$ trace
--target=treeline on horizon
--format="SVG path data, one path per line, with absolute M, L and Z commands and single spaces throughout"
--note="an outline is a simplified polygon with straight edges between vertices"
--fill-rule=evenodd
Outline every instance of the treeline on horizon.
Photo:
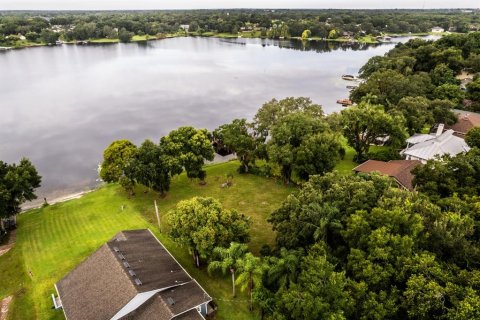
M 254 32 L 255 36 L 275 38 L 301 37 L 305 30 L 309 30 L 310 37 L 327 38 L 341 37 L 344 32 L 350 33 L 356 36 L 367 35 L 380 35 L 386 33 L 425 33 L 430 31 L 432 27 L 438 26 L 445 29 L 463 33 L 478 27 L 479 19 L 478 12 L 474 10 L 467 13 L 457 10 L 288 10 L 237 9 L 233 10 L 126 11 L 35 11 L 31 12 L 17 11 L 0 12 L 0 43 L 8 43 L 8 36 L 22 35 L 31 42 L 40 41 L 51 43 L 52 39 L 60 37 L 66 41 L 99 38 L 120 39 L 120 32 L 124 32 L 125 39 L 134 35 L 143 36 L 147 35 L 159 37 L 163 35 L 179 33 L 182 25 L 188 25 L 190 34 L 203 35 L 207 33 L 226 33 L 236 35 L 243 32 Z

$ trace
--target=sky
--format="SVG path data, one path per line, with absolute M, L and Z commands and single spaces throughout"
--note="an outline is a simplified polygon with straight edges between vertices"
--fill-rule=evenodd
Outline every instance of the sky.
M 307 8 L 315 9 L 334 8 L 356 9 L 399 8 L 414 8 L 418 9 L 439 8 L 480 8 L 480 0 L 379 0 L 0 0 L 0 10 L 118 10 L 141 9 L 204 9 L 227 8 Z

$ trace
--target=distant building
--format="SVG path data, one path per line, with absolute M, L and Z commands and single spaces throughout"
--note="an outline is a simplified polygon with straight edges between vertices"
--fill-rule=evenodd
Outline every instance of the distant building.
M 189 31 L 190 26 L 185 24 L 182 24 L 181 26 L 180 24 L 180 28 L 187 32 Z
M 423 135 L 415 135 L 407 139 L 407 148 L 401 151 L 401 155 L 403 155 L 406 160 L 418 160 L 425 164 L 429 160 L 446 155 L 456 156 L 458 153 L 469 152 L 470 148 L 463 139 L 454 135 L 454 130 L 450 129 L 440 134 L 437 133 L 443 131 L 443 126 L 438 130 L 436 135 L 427 134 Z
M 445 32 L 444 28 L 438 27 L 433 27 L 431 30 L 432 33 L 441 33 Z
M 393 160 L 388 162 L 372 160 L 369 160 L 352 169 L 357 173 L 368 173 L 377 172 L 383 175 L 386 175 L 393 178 L 399 186 L 411 191 L 414 188 L 412 183 L 414 176 L 411 172 L 414 168 L 422 164 L 421 161 L 409 160 Z
M 55 285 L 59 297 L 53 297 L 55 308 L 63 308 L 67 320 L 134 320 L 167 319 L 178 320 L 195 319 L 202 320 L 214 311 L 210 304 L 212 299 L 200 285 L 181 266 L 149 230 L 131 230 L 120 232 L 112 239 L 102 246 Z

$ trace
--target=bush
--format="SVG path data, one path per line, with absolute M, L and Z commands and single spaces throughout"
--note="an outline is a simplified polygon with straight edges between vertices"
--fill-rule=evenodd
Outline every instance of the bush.
M 387 161 L 393 160 L 397 160 L 401 159 L 401 157 L 398 151 L 392 148 L 384 148 L 377 150 L 373 150 L 368 153 L 368 157 L 370 160 Z

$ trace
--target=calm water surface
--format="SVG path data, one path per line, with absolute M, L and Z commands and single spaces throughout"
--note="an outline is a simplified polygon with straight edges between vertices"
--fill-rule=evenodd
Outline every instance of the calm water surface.
M 303 45 L 299 42 L 246 39 L 225 40 L 210 38 L 178 38 L 144 43 L 78 46 L 67 45 L 0 52 L 0 160 L 16 163 L 23 155 L 31 159 L 43 177 L 43 185 L 38 193 L 41 199 L 45 196 L 50 199 L 86 189 L 96 184 L 98 164 L 101 160 L 103 149 L 114 140 L 124 138 L 140 143 L 147 138 L 158 141 L 161 136 L 182 125 L 190 125 L 212 129 L 235 118 L 252 118 L 261 104 L 273 98 L 279 99 L 290 96 L 307 96 L 324 107 L 327 113 L 338 111 L 342 108 L 334 102 L 338 99 L 348 97 L 347 82 L 339 78 L 344 73 L 356 74 L 358 70 L 371 56 L 383 54 L 392 48 L 393 44 L 374 46 L 359 45 L 351 46 L 313 42 Z

